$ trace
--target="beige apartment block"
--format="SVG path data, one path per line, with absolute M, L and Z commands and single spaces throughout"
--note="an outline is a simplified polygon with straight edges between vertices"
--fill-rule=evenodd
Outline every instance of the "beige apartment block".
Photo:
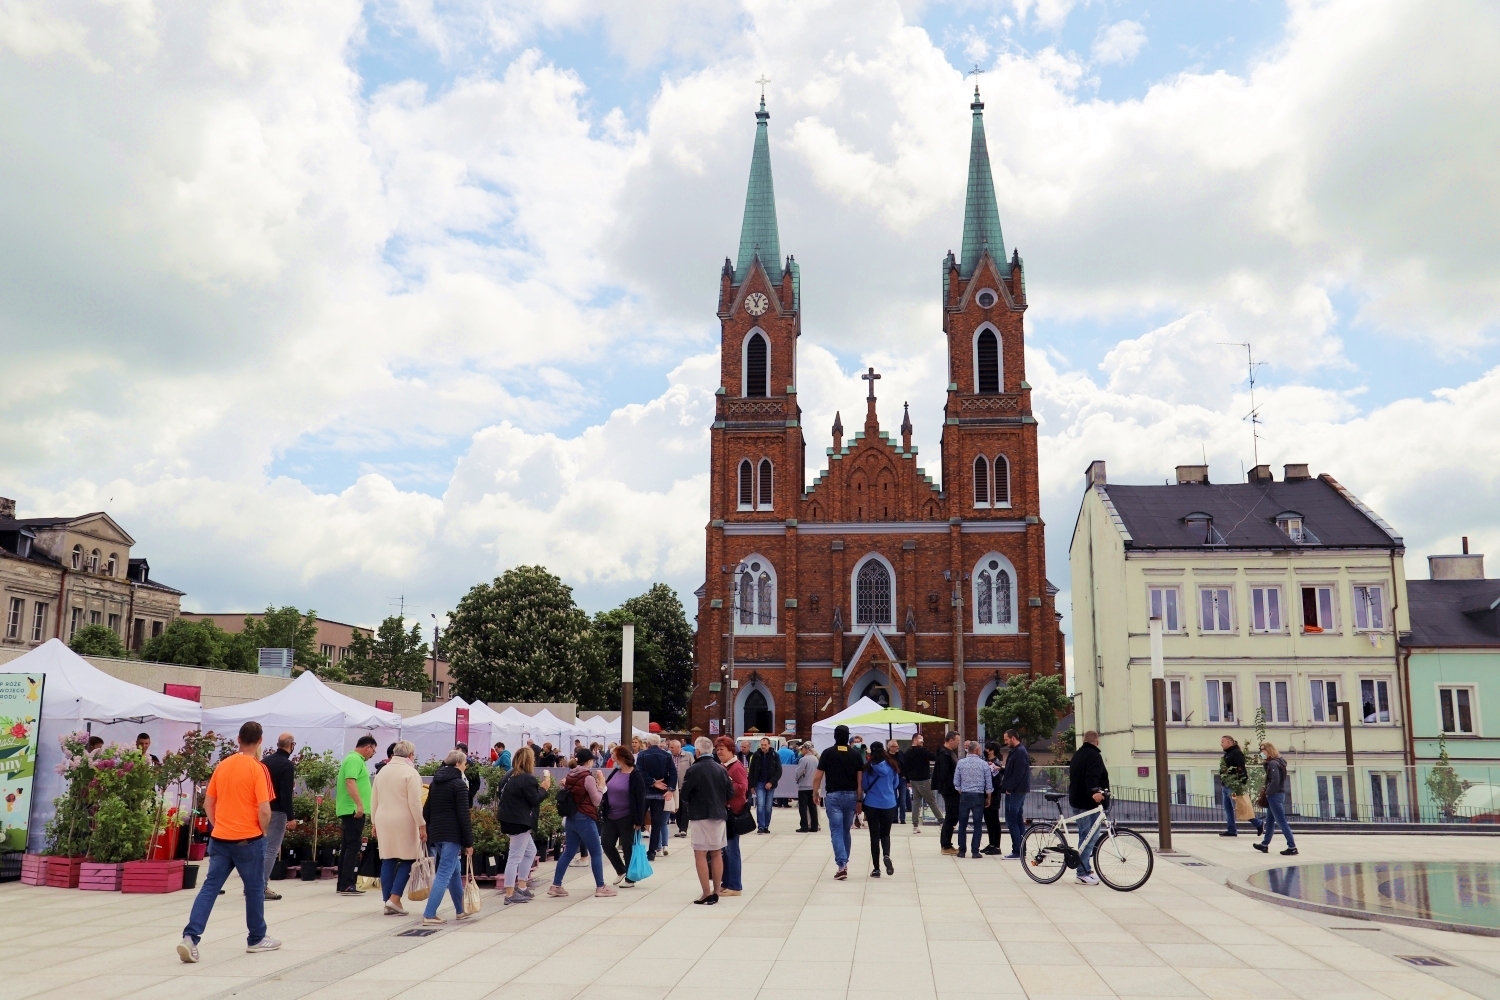
M 1362 814 L 1374 805 L 1389 815 L 1411 803 L 1403 727 L 1409 715 L 1398 680 L 1397 634 L 1409 631 L 1402 539 L 1379 516 L 1329 475 L 1310 477 L 1305 466 L 1289 465 L 1281 482 L 1259 465 L 1246 483 L 1210 484 L 1205 466 L 1180 466 L 1176 485 L 1110 485 L 1102 461 L 1091 464 L 1071 546 L 1077 729 L 1096 729 L 1114 782 L 1155 788 L 1149 624 L 1153 615 L 1163 617 L 1170 786 L 1175 801 L 1217 795 L 1221 736 L 1253 740 L 1256 709 L 1265 712 L 1267 739 L 1286 755 L 1292 779 L 1292 800 L 1301 814 L 1347 815 L 1352 792 Z M 1352 790 L 1345 764 L 1345 733 L 1336 703 L 1350 703 L 1356 768 Z
M 0 615 L 0 649 L 30 649 L 55 636 L 67 642 L 78 629 L 89 624 L 106 625 L 120 635 L 129 649 L 136 650 L 179 616 L 182 592 L 152 579 L 147 559 L 131 556 L 135 541 L 108 513 L 96 512 L 70 517 L 15 518 L 15 501 L 0 497 Z

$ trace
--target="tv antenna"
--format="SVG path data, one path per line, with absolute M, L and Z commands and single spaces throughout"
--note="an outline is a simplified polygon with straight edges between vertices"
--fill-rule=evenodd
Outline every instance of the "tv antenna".
M 1252 442 L 1255 467 L 1260 465 L 1258 456 L 1259 426 L 1262 422 L 1258 413 L 1259 408 L 1255 401 L 1256 369 L 1267 362 L 1256 362 L 1253 357 L 1252 345 L 1248 343 L 1240 343 L 1218 342 L 1223 346 L 1243 347 L 1247 353 L 1248 381 L 1251 409 L 1241 420 L 1248 419 L 1252 425 Z

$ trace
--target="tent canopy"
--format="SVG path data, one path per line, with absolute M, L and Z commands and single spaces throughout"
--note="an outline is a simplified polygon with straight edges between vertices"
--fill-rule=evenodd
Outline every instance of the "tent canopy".
M 414 718 L 402 720 L 400 734 L 402 739 L 411 741 L 417 749 L 416 759 L 419 763 L 431 759 L 440 759 L 453 749 L 456 738 L 457 714 L 458 709 L 469 709 L 469 730 L 468 743 L 471 753 L 486 752 L 491 744 L 492 725 L 488 716 L 499 716 L 482 703 L 470 704 L 457 697 Z
M 834 744 L 834 729 L 841 724 L 848 725 L 845 719 L 856 719 L 883 711 L 883 706 L 867 697 L 862 697 L 859 701 L 833 716 L 813 723 L 812 736 L 815 749 L 820 753 Z M 917 727 L 915 723 L 902 723 L 889 727 L 884 724 L 869 725 L 865 724 L 849 725 L 851 737 L 859 735 L 867 742 L 877 739 L 883 741 L 889 738 L 909 739 L 916 733 Z
M 331 749 L 338 754 L 352 749 L 359 736 L 369 733 L 382 745 L 396 739 L 401 723 L 400 715 L 374 708 L 330 688 L 310 672 L 305 672 L 275 694 L 259 700 L 203 711 L 203 726 L 221 733 L 232 734 L 246 721 L 257 721 L 262 725 L 269 743 L 281 732 L 290 732 L 302 746 L 318 753 Z
M 60 639 L 53 638 L 35 649 L 6 663 L 3 673 L 46 674 L 42 714 L 42 720 L 67 720 L 82 723 L 142 723 L 153 719 L 198 723 L 204 711 L 197 703 L 156 692 L 114 677 L 93 666 L 66 646 Z

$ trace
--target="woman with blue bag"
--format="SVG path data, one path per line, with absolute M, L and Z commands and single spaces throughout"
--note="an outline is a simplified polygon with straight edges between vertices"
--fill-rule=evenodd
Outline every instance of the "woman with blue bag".
M 881 859 L 883 851 L 885 874 L 894 875 L 894 868 L 890 855 L 890 833 L 896 817 L 897 794 L 900 780 L 899 773 L 888 758 L 885 746 L 878 741 L 871 743 L 869 760 L 862 774 L 864 787 L 863 810 L 868 823 L 873 867 L 871 878 L 881 878 Z
M 600 809 L 603 853 L 616 872 L 615 886 L 631 887 L 636 883 L 630 872 L 638 841 L 638 832 L 645 826 L 647 784 L 644 774 L 636 769 L 634 755 L 626 745 L 616 745 L 612 751 L 612 766 L 606 775 L 604 796 Z

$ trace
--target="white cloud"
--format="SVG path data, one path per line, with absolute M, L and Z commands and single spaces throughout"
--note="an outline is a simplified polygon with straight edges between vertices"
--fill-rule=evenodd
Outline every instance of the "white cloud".
M 1091 53 L 1095 62 L 1106 65 L 1118 65 L 1130 63 L 1146 44 L 1147 36 L 1143 26 L 1132 20 L 1121 20 L 1101 28 L 1092 46 Z

